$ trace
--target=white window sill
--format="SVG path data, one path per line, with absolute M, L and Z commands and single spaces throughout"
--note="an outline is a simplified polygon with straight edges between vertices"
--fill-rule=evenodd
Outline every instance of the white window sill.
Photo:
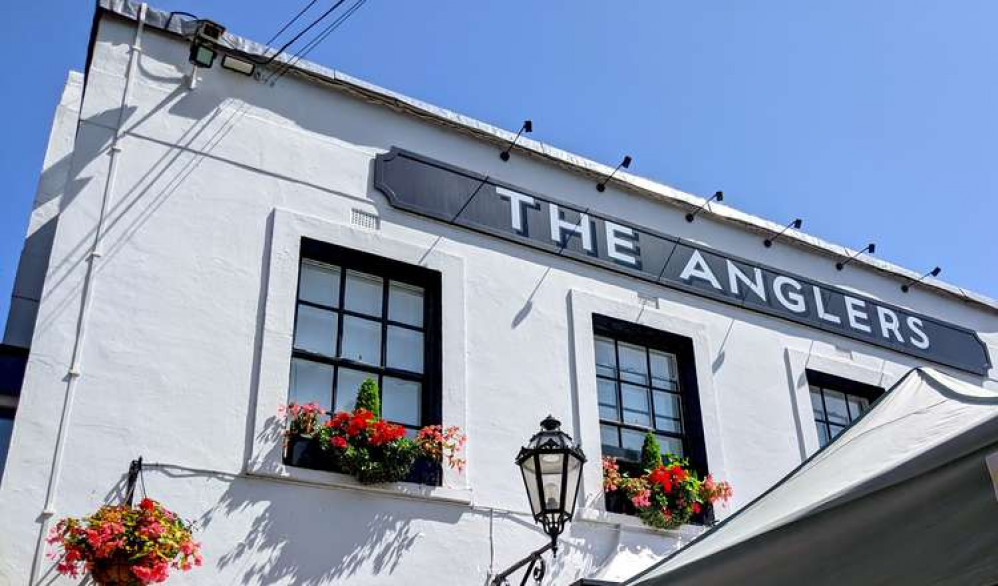
M 581 508 L 576 511 L 576 516 L 579 520 L 588 522 L 612 525 L 623 529 L 649 532 L 673 537 L 683 542 L 687 542 L 695 538 L 707 530 L 705 526 L 686 524 L 674 529 L 661 529 L 647 526 L 636 516 L 626 515 L 593 508 Z
M 248 475 L 292 483 L 296 483 L 341 490 L 350 490 L 381 494 L 393 498 L 443 501 L 471 506 L 472 500 L 472 490 L 468 487 L 430 486 L 404 482 L 368 485 L 360 483 L 353 476 L 326 471 L 295 467 L 280 464 L 273 468 L 258 467 L 247 470 Z

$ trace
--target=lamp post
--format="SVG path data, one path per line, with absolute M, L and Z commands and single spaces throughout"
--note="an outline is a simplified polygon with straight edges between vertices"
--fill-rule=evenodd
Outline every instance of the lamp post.
M 550 549 L 556 556 L 558 537 L 564 529 L 566 523 L 573 518 L 585 456 L 582 450 L 569 435 L 561 431 L 560 422 L 550 415 L 541 422 L 541 428 L 520 451 L 515 461 L 521 472 L 534 520 L 541 525 L 544 531 L 551 539 L 550 543 L 530 554 L 496 577 L 492 582 L 492 586 L 503 586 L 509 576 L 524 566 L 528 566 L 520 585 L 524 585 L 531 574 L 538 583 L 544 574 L 545 565 L 541 556 Z M 539 561 L 540 567 L 534 567 Z

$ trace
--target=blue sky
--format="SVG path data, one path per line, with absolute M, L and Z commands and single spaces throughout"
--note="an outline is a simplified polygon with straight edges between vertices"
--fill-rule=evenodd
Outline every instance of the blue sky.
M 918 271 L 941 265 L 945 280 L 998 298 L 994 237 L 998 207 L 998 166 L 995 161 L 998 124 L 998 81 L 993 64 L 998 53 L 998 3 L 991 0 L 842 0 L 827 2 L 719 0 L 702 2 L 573 0 L 481 2 L 462 0 L 370 1 L 308 58 L 405 94 L 514 130 L 525 117 L 535 120 L 534 138 L 612 165 L 626 152 L 635 158 L 631 171 L 704 196 L 722 188 L 730 205 L 779 222 L 802 216 L 806 232 L 855 248 L 875 240 L 879 256 Z M 0 103 L 8 113 L 0 154 L 0 178 L 6 190 L 0 202 L 0 321 L 6 319 L 10 292 L 54 108 L 67 71 L 84 65 L 94 4 L 86 0 L 18 1 L 0 8 L 0 33 L 7 50 Z M 269 38 L 305 1 L 165 0 L 152 5 L 169 10 L 185 10 L 221 22 L 233 32 L 262 42 Z M 333 2 L 320 0 L 314 10 Z

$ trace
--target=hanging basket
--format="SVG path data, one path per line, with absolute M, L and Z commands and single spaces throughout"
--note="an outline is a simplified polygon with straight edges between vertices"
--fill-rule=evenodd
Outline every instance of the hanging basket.
M 122 560 L 112 560 L 112 561 L 95 564 L 91 570 L 91 576 L 95 584 L 99 586 L 142 586 L 142 582 L 131 572 L 131 564 Z

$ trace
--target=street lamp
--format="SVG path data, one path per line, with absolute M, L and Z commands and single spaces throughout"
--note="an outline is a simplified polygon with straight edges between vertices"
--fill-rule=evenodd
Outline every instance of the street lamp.
M 529 564 L 524 579 L 532 573 L 537 581 L 543 576 L 544 564 L 541 555 L 549 550 L 556 554 L 558 537 L 562 532 L 566 523 L 573 518 L 585 456 L 582 450 L 569 435 L 561 431 L 561 423 L 550 415 L 541 422 L 541 428 L 520 451 L 515 461 L 521 471 L 534 520 L 542 525 L 544 532 L 551 537 L 550 543 L 528 555 L 493 580 L 494 585 L 503 585 L 508 577 L 522 567 Z M 537 562 L 542 563 L 538 572 L 533 571 Z
M 521 449 L 515 461 L 521 470 L 534 519 L 552 539 L 552 550 L 557 551 L 557 538 L 563 530 L 565 523 L 571 519 L 574 512 L 582 469 L 586 459 L 580 447 L 573 442 L 571 437 L 560 429 L 560 422 L 550 415 L 541 422 L 542 429 L 532 437 L 527 445 Z

